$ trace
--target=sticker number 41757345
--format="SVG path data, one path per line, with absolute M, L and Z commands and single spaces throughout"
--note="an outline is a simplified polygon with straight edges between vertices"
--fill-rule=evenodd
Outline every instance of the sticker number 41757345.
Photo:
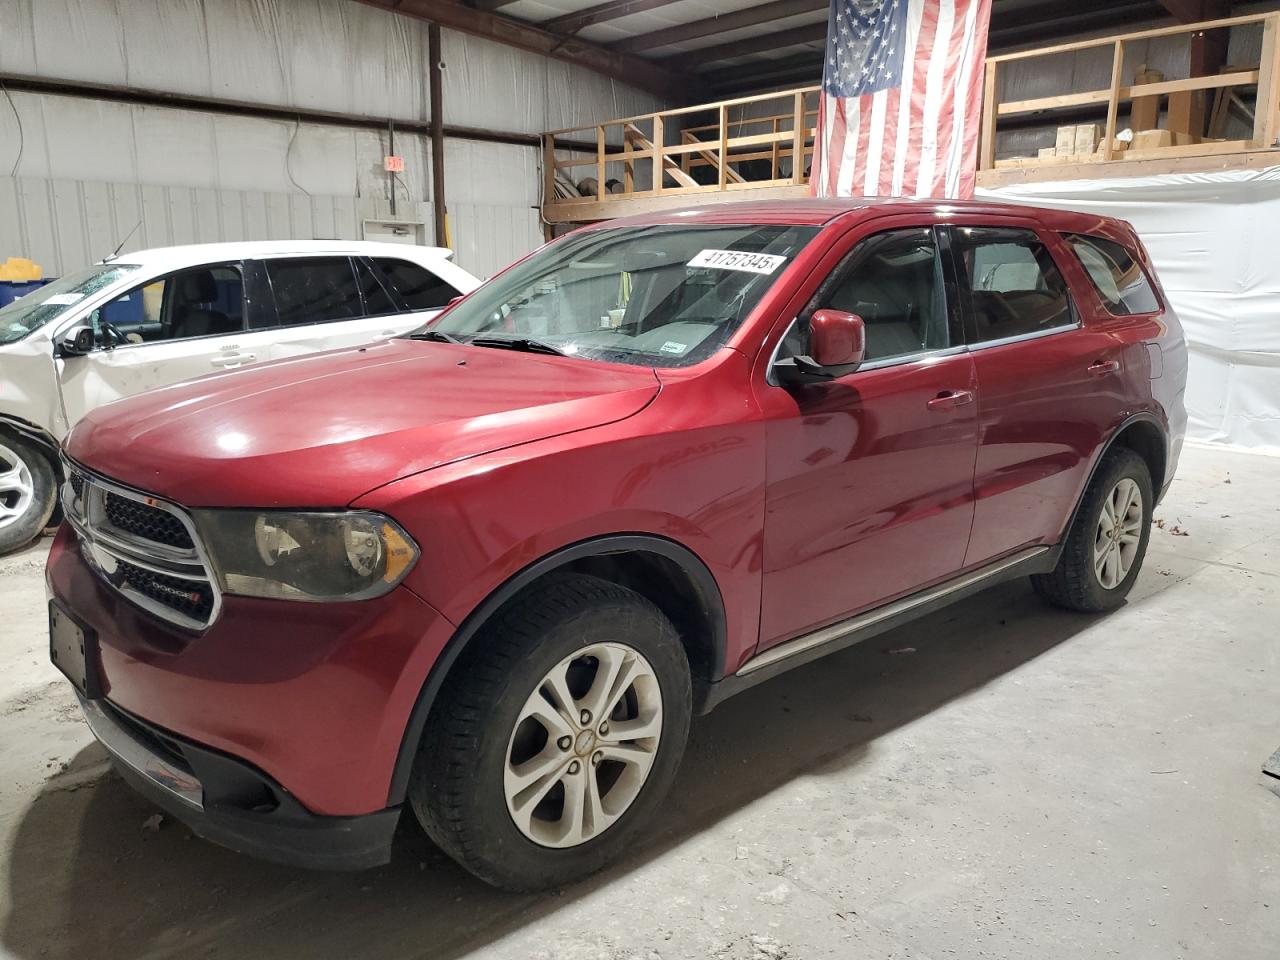
M 703 267 L 750 272 L 767 275 L 772 274 L 786 260 L 786 256 L 771 254 L 724 250 L 705 249 L 688 262 L 690 267 Z

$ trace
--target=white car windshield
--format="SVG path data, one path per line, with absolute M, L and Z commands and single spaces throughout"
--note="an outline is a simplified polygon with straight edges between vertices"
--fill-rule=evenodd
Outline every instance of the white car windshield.
M 112 284 L 121 278 L 142 268 L 135 264 L 99 264 L 68 275 L 43 286 L 0 309 L 0 344 L 8 344 L 21 339 L 72 309 L 84 299 Z
M 566 237 L 489 282 L 414 337 L 445 338 L 482 346 L 501 346 L 601 360 L 655 366 L 684 366 L 706 358 L 728 340 L 799 251 L 818 233 L 815 227 L 778 224 L 721 226 L 661 225 L 593 230 Z

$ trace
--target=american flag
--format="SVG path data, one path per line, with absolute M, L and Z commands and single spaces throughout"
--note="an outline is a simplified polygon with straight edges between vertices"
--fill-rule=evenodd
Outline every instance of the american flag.
M 811 192 L 816 196 L 902 196 L 968 198 L 974 193 L 984 70 L 991 0 L 832 0 L 811 178 Z

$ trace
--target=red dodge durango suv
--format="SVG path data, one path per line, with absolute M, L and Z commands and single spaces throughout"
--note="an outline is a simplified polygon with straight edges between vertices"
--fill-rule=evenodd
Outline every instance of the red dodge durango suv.
M 1185 340 L 1132 227 L 1101 216 L 983 203 L 843 200 L 733 203 L 608 222 L 545 245 L 408 337 L 192 380 L 91 412 L 65 440 L 64 524 L 48 559 L 51 657 L 76 686 L 88 722 L 132 785 L 210 840 L 280 862 L 355 869 L 387 861 L 397 821 L 408 806 L 438 845 L 482 879 L 515 890 L 558 885 L 600 867 L 636 840 L 673 779 L 693 716 L 751 685 L 1006 579 L 1027 575 L 1046 599 L 1073 610 L 1104 611 L 1121 604 L 1143 564 L 1152 510 L 1172 480 L 1184 433 Z

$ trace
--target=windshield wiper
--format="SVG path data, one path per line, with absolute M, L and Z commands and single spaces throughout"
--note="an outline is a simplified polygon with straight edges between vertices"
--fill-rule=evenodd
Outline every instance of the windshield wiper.
M 532 353 L 537 353 L 560 356 L 567 356 L 564 351 L 546 342 L 534 339 L 521 337 L 517 338 L 476 336 L 468 341 L 471 346 L 494 347 Z
M 406 339 L 420 340 L 456 344 L 461 344 L 463 341 L 452 335 L 436 330 L 426 330 L 404 335 Z

